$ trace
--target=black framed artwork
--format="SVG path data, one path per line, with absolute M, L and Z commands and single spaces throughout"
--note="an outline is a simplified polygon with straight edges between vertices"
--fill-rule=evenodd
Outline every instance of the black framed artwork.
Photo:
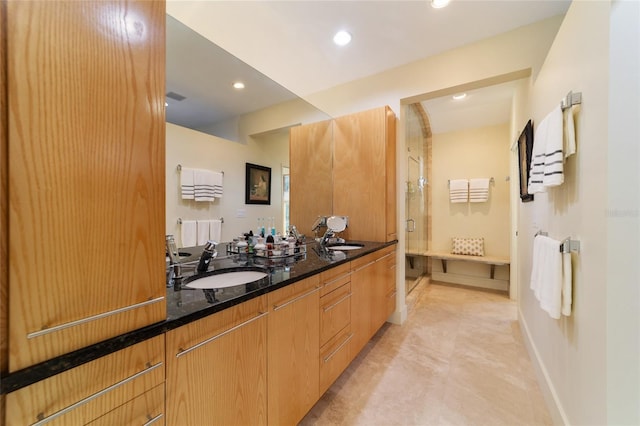
M 245 200 L 245 204 L 257 204 L 270 205 L 271 193 L 271 168 L 250 163 L 246 163 L 246 177 Z
M 522 202 L 534 201 L 534 195 L 528 193 L 528 183 L 530 174 L 531 160 L 532 155 L 534 134 L 533 131 L 533 123 L 529 119 L 518 139 L 519 176 L 520 182 L 520 197 Z

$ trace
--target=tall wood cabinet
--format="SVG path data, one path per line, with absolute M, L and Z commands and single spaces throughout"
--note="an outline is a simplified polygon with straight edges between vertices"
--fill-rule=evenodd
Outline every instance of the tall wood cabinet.
M 165 319 L 164 283 L 165 135 L 164 98 L 165 76 L 165 1 L 112 0 L 95 2 L 59 1 L 6 1 L 6 93 L 2 92 L 8 124 L 8 189 L 2 188 L 3 204 L 8 205 L 8 225 L 3 221 L 2 234 L 8 233 L 9 371 L 14 371 L 108 338 Z
M 312 226 L 319 215 L 330 215 L 332 211 L 332 194 L 333 190 L 332 171 L 332 131 L 333 127 L 331 119 L 320 122 L 294 127 L 290 131 L 290 223 L 296 226 L 299 231 L 307 235 L 313 235 Z
M 388 106 L 378 108 L 341 117 L 334 119 L 333 206 L 333 214 L 349 216 L 349 226 L 345 233 L 349 239 L 385 242 L 397 239 L 396 217 L 396 116 Z

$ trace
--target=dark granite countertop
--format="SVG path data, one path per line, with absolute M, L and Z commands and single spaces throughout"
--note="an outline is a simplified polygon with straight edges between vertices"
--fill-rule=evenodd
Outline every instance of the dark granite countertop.
M 259 268 L 269 275 L 265 278 L 253 283 L 216 290 L 204 290 L 188 289 L 183 285 L 181 289 L 167 288 L 167 315 L 166 320 L 89 346 L 7 375 L 0 377 L 0 394 L 6 394 L 72 368 L 181 326 L 285 286 L 396 243 L 396 241 L 385 243 L 357 241 L 363 245 L 363 249 L 336 252 L 322 249 L 313 241 L 306 244 L 307 249 L 304 255 L 279 259 L 265 259 L 243 254 L 227 255 L 225 243 L 218 246 L 219 257 L 210 264 L 209 271 L 227 271 L 235 269 Z M 202 247 L 179 249 L 192 255 L 181 260 L 186 265 L 183 274 L 188 277 L 189 265 L 194 269 L 201 252 Z

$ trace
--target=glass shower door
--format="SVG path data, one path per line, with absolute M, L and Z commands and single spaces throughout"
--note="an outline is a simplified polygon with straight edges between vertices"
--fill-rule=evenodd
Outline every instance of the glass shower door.
M 425 257 L 422 255 L 427 249 L 426 208 L 426 197 L 427 185 L 426 185 L 424 157 L 412 155 L 410 151 L 407 158 L 406 207 L 405 246 L 407 264 L 405 270 L 406 293 L 410 292 L 417 284 L 426 271 Z

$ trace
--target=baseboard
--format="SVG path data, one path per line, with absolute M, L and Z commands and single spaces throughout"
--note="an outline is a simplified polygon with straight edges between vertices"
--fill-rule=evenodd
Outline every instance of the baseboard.
M 563 409 L 554 386 L 540 357 L 536 346 L 532 338 L 525 320 L 520 309 L 518 307 L 518 321 L 523 335 L 523 339 L 533 365 L 537 378 L 541 390 L 554 425 L 568 425 L 570 424 L 565 412 Z
M 437 281 L 476 287 L 486 288 L 496 290 L 505 291 L 509 290 L 509 280 L 484 278 L 480 277 L 459 274 L 448 272 L 446 273 L 433 270 L 431 278 L 435 281 Z
M 386 321 L 397 325 L 401 325 L 406 321 L 408 313 L 407 306 L 405 303 L 401 308 L 401 309 L 396 310 Z

